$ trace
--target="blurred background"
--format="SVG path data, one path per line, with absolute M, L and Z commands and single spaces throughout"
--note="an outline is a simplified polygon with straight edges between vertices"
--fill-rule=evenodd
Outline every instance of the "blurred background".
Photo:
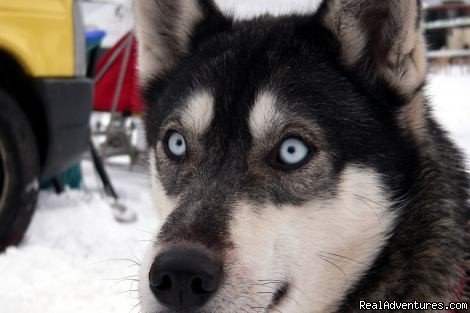
M 19 313 L 35 311 L 51 313 L 61 312 L 139 312 L 137 293 L 137 270 L 145 248 L 151 240 L 157 222 L 150 196 L 146 165 L 146 151 L 142 119 L 143 106 L 137 91 L 135 73 L 136 55 L 131 0 L 0 0 L 0 278 L 0 313 Z M 470 1 L 424 0 L 423 26 L 428 44 L 429 82 L 427 93 L 434 108 L 436 118 L 444 125 L 469 158 L 470 152 Z M 216 0 L 222 9 L 243 18 L 267 12 L 274 14 L 297 11 L 315 11 L 319 0 Z

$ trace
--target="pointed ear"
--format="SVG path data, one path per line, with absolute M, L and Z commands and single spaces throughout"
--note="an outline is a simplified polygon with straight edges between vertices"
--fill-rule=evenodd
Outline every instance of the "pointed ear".
M 410 95 L 421 86 L 425 78 L 426 70 L 425 47 L 420 25 L 420 18 L 421 0 L 324 0 L 319 9 L 317 15 L 323 25 L 327 27 L 339 40 L 341 47 L 341 56 L 344 63 L 360 70 L 371 79 L 375 79 L 380 76 L 404 95 Z
M 138 66 L 140 79 L 144 83 L 150 78 L 160 78 L 173 68 L 184 55 L 190 51 L 191 43 L 196 34 L 197 29 L 202 27 L 203 23 L 221 23 L 224 18 L 217 7 L 212 0 L 134 0 L 134 9 L 136 24 L 135 28 L 138 44 L 139 57 Z

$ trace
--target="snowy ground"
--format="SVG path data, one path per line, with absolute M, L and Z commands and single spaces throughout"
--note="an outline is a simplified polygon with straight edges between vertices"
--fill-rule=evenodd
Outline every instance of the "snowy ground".
M 145 246 L 150 238 L 155 219 L 149 197 L 147 178 L 144 170 L 129 172 L 127 165 L 110 165 L 110 172 L 123 202 L 138 213 L 138 222 L 130 225 L 120 224 L 114 221 L 109 203 L 101 194 L 101 189 L 97 187 L 95 175 L 89 162 L 85 162 L 84 167 L 86 188 L 82 191 L 69 191 L 60 196 L 46 192 L 42 193 L 39 202 L 39 206 L 33 222 L 21 247 L 9 249 L 6 254 L 0 257 L 0 275 L 2 283 L 0 287 L 0 312 L 5 313 L 39 312 L 50 313 L 87 313 L 94 312 L 99 313 L 118 312 L 129 313 L 137 301 L 135 297 L 133 280 L 138 268 L 137 264 Z
M 23 244 L 18 248 L 11 248 L 5 254 L 0 256 L 0 313 L 28 313 L 33 312 L 56 313 L 122 313 L 139 312 L 135 290 L 137 286 L 133 280 L 138 268 L 137 264 L 151 235 L 156 220 L 149 195 L 147 177 L 144 169 L 138 169 L 131 172 L 124 163 L 110 164 L 111 175 L 125 204 L 138 213 L 138 222 L 129 225 L 119 224 L 113 220 L 109 204 L 102 196 L 89 162 L 85 162 L 84 167 L 86 188 L 82 191 L 69 191 L 60 196 L 45 192 L 41 195 L 37 212 Z M 436 114 L 440 121 L 445 124 L 459 144 L 470 154 L 470 76 L 464 76 L 457 70 L 450 75 L 436 75 L 432 77 L 428 93 L 432 96 Z

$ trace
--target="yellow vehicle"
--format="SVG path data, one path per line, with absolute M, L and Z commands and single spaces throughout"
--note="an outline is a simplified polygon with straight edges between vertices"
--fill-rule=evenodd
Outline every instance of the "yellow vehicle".
M 33 214 L 41 179 L 53 177 L 78 160 L 87 147 L 89 138 L 88 123 L 91 111 L 92 83 L 86 76 L 86 57 L 85 36 L 78 2 L 71 0 L 0 0 L 0 252 L 8 245 L 15 244 L 21 240 Z

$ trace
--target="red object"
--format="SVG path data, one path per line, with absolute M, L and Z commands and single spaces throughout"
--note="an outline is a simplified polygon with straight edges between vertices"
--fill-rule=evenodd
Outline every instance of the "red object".
M 134 38 L 128 38 L 133 35 L 129 33 L 119 40 L 119 42 L 110 49 L 98 62 L 96 68 L 95 73 L 104 72 L 101 76 L 95 77 L 94 96 L 94 102 L 93 109 L 97 111 L 108 111 L 112 110 L 113 99 L 118 96 L 117 112 L 128 111 L 135 113 L 142 112 L 144 106 L 139 96 L 136 67 L 137 53 L 137 46 Z M 126 46 L 130 43 L 131 45 L 127 65 L 125 65 L 125 71 L 121 72 L 123 64 L 126 60 Z M 122 72 L 124 76 L 122 82 L 121 88 L 119 91 L 119 76 Z M 116 51 L 120 52 L 105 70 L 105 67 L 113 57 Z
M 464 290 L 467 283 L 468 285 L 468 280 L 470 279 L 466 273 L 465 269 L 466 268 L 462 267 L 459 272 L 459 274 L 460 278 L 455 287 L 454 294 L 455 292 L 455 299 L 453 299 L 449 302 L 462 302 L 462 297 L 465 291 Z M 447 313 L 457 313 L 457 311 L 453 310 L 448 310 Z

